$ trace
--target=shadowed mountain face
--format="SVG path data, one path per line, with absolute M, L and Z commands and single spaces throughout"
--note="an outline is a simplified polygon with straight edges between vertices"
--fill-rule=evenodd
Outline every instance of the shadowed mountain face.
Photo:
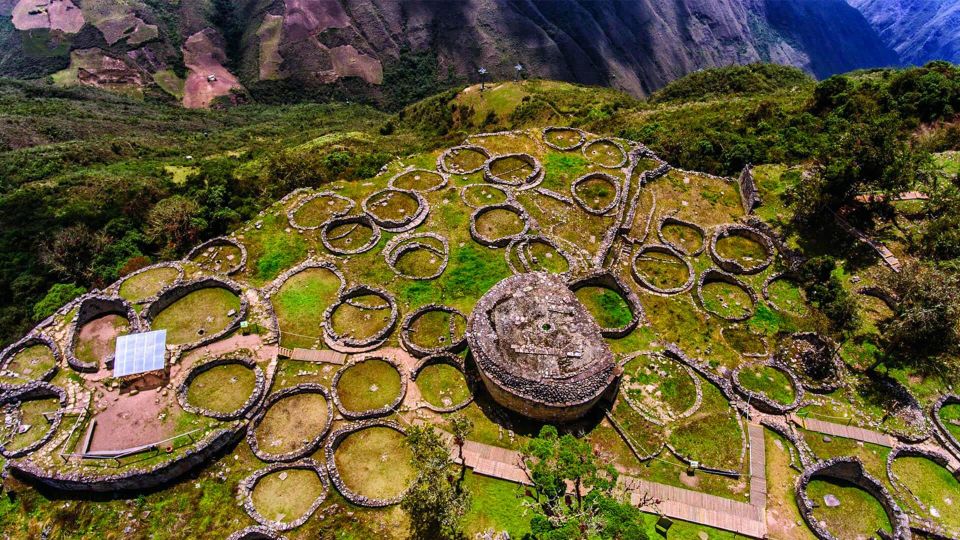
M 400 71 L 432 70 L 432 76 L 475 80 L 478 67 L 486 67 L 494 79 L 514 76 L 513 64 L 522 63 L 528 75 L 591 84 L 610 85 L 641 96 L 691 71 L 719 65 L 768 61 L 799 66 L 820 77 L 855 68 L 897 64 L 896 54 L 878 38 L 861 14 L 842 0 L 615 0 L 213 0 L 209 3 L 181 2 L 177 5 L 147 0 L 0 0 L 0 75 L 23 77 L 53 76 L 58 83 L 137 89 L 154 83 L 190 106 L 207 106 L 219 99 L 239 100 L 245 87 L 258 96 L 270 94 L 285 99 L 334 87 L 351 94 L 380 97 Z
M 879 34 L 884 43 L 896 50 L 904 63 L 919 64 L 938 59 L 954 62 L 960 61 L 960 0 L 849 0 L 850 4 L 860 10 Z

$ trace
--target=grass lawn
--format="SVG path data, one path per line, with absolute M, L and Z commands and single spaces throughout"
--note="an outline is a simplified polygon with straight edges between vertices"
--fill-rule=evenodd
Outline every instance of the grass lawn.
M 530 513 L 521 505 L 523 488 L 518 484 L 477 474 L 468 471 L 463 483 L 472 495 L 472 505 L 464 520 L 464 531 L 469 538 L 491 529 L 508 532 L 511 538 L 521 538 L 530 531 Z
M 616 186 L 612 185 L 610 181 L 604 177 L 594 177 L 580 183 L 577 187 L 576 193 L 581 199 L 585 201 L 588 207 L 594 210 L 600 210 L 611 204 L 616 194 Z
M 178 277 L 179 273 L 176 269 L 167 267 L 160 267 L 143 272 L 124 281 L 119 290 L 120 296 L 132 302 L 137 302 L 155 295 L 161 291 L 164 287 L 171 283 Z
M 335 462 L 343 480 L 349 489 L 361 495 L 377 498 L 390 498 L 400 495 L 409 487 L 416 475 L 410 463 L 411 453 L 403 434 L 387 427 L 372 427 L 350 434 L 344 439 L 335 453 Z
M 363 246 L 367 245 L 373 237 L 373 229 L 368 225 L 364 223 L 350 223 L 334 226 L 328 230 L 328 240 L 330 245 L 337 249 L 348 251 L 356 250 Z
M 15 373 L 24 379 L 30 380 L 35 379 L 47 371 L 55 365 L 56 360 L 52 352 L 46 345 L 38 344 L 26 348 L 17 353 L 6 366 L 5 370 Z
M 716 246 L 717 254 L 724 258 L 733 260 L 745 267 L 752 267 L 763 261 L 767 256 L 764 246 L 756 241 L 741 235 L 734 234 L 718 239 Z
M 446 155 L 445 163 L 446 167 L 454 171 L 465 171 L 477 169 L 483 165 L 487 159 L 481 152 L 470 149 L 462 149 L 453 154 Z
M 790 467 L 789 441 L 768 429 L 764 429 L 765 444 L 767 488 L 767 521 L 770 537 L 780 540 L 815 540 L 815 537 L 803 521 L 794 496 L 794 485 L 798 472 Z
M 722 332 L 723 337 L 732 348 L 743 354 L 752 354 L 761 355 L 766 352 L 766 345 L 762 335 L 758 334 L 748 326 L 733 325 L 724 328 Z
M 462 372 L 455 367 L 445 364 L 432 364 L 422 369 L 417 377 L 416 384 L 419 389 L 424 400 L 437 407 L 448 407 L 460 403 L 469 398 L 470 392 L 465 378 Z
M 625 325 L 632 320 L 632 314 L 626 301 L 616 292 L 608 288 L 588 286 L 576 290 L 576 296 L 592 315 L 602 328 L 617 328 Z
M 546 243 L 537 241 L 527 243 L 527 253 L 526 257 L 532 271 L 544 271 L 559 274 L 569 271 L 570 265 L 568 261 L 562 256 L 553 247 Z
M 568 147 L 578 143 L 581 137 L 580 133 L 572 129 L 558 129 L 546 133 L 544 137 L 544 141 L 561 147 Z
M 227 312 L 239 310 L 240 300 L 233 292 L 220 287 L 209 287 L 192 292 L 178 300 L 159 313 L 152 323 L 152 330 L 167 329 L 167 343 L 173 345 L 195 342 L 203 337 L 197 332 L 202 329 L 204 335 L 208 336 L 219 332 L 228 327 L 234 316 L 228 316 Z
M 507 156 L 493 159 L 490 164 L 490 170 L 492 174 L 502 180 L 512 184 L 518 184 L 523 183 L 534 170 L 533 166 L 525 160 L 514 156 Z
M 807 311 L 806 302 L 803 292 L 797 283 L 791 280 L 784 278 L 779 278 L 770 283 L 768 290 L 770 301 L 775 304 L 778 308 L 792 314 L 802 314 Z
M 548 189 L 562 193 L 567 191 L 574 180 L 589 171 L 589 163 L 578 151 L 574 153 L 567 153 L 552 151 L 547 153 L 544 163 L 545 176 L 541 186 Z
M 476 184 L 463 189 L 463 198 L 467 204 L 474 207 L 478 207 L 502 203 L 507 200 L 506 194 L 500 189 L 488 185 L 480 184 Z
M 683 286 L 689 278 L 689 272 L 684 262 L 677 257 L 667 253 L 649 251 L 634 259 L 634 267 L 638 273 L 654 286 L 663 289 L 671 289 Z
M 676 246 L 680 246 L 685 253 L 695 253 L 703 247 L 704 238 L 698 230 L 690 226 L 676 223 L 668 223 L 661 230 L 664 239 Z
M 519 214 L 511 210 L 501 208 L 497 208 L 484 213 L 476 218 L 476 228 L 480 235 L 487 239 L 494 240 L 518 234 L 524 229 L 524 222 Z
M 386 190 L 372 196 L 368 202 L 368 207 L 375 216 L 381 219 L 400 221 L 411 218 L 417 212 L 419 205 L 417 199 L 410 194 L 393 190 Z
M 951 404 L 943 406 L 940 410 L 940 417 L 943 423 L 946 427 L 956 439 L 960 440 L 960 404 Z
M 401 376 L 395 367 L 389 363 L 378 359 L 369 359 L 347 368 L 339 380 L 336 388 L 340 401 L 345 408 L 351 411 L 364 411 L 378 409 L 394 402 L 401 391 Z
M 334 310 L 331 318 L 334 331 L 345 337 L 351 337 L 355 339 L 366 339 L 378 334 L 390 321 L 390 310 L 386 308 L 382 309 L 369 309 L 373 308 L 379 308 L 386 305 L 380 297 L 373 295 L 367 295 L 351 299 L 354 304 L 366 306 L 362 309 L 346 302 L 340 303 Z
M 274 454 L 280 454 L 290 452 L 299 448 L 316 437 L 323 429 L 327 421 L 328 411 L 326 399 L 319 393 L 303 393 L 284 398 L 270 406 L 255 432 L 258 443 L 262 451 Z
M 618 144 L 608 141 L 601 141 L 585 147 L 585 156 L 593 163 L 606 167 L 612 167 L 616 166 L 622 162 L 625 156 L 623 149 Z
M 394 187 L 400 189 L 424 191 L 440 186 L 443 182 L 443 178 L 439 173 L 422 170 L 415 170 L 403 174 L 397 177 L 393 183 Z
M 302 206 L 294 213 L 294 220 L 296 224 L 302 227 L 318 227 L 336 214 L 347 211 L 350 207 L 348 202 L 341 199 L 328 196 L 322 196 L 313 199 Z
M 880 502 L 857 486 L 842 481 L 825 478 L 815 478 L 808 483 L 807 494 L 819 506 L 814 509 L 814 517 L 825 522 L 828 530 L 836 537 L 851 540 L 872 538 L 876 537 L 876 531 L 882 529 L 890 533 L 892 529 L 888 518 Z M 829 508 L 824 502 L 824 496 L 829 494 L 835 496 L 840 502 L 839 507 Z
M 254 391 L 256 378 L 254 371 L 241 364 L 226 364 L 211 368 L 194 378 L 188 389 L 187 400 L 192 405 L 217 412 L 226 413 L 235 411 L 244 405 Z
M 432 276 L 439 271 L 444 262 L 444 258 L 435 252 L 425 248 L 408 249 L 400 256 L 395 265 L 398 271 L 408 276 L 421 277 L 425 277 Z
M 6 443 L 6 448 L 10 451 L 22 449 L 39 440 L 49 431 L 51 425 L 42 414 L 54 412 L 59 409 L 59 402 L 55 397 L 47 399 L 36 399 L 23 402 L 20 406 L 22 414 L 21 425 L 31 425 L 30 429 L 20 434 L 11 433 L 4 426 L 0 426 L 0 431 L 2 438 Z
M 282 344 L 287 347 L 311 348 L 318 345 L 322 331 L 320 326 L 323 312 L 335 299 L 340 286 L 340 279 L 330 270 L 319 268 L 311 268 L 298 273 L 287 280 L 271 300 L 276 313 L 282 336 Z
M 754 307 L 750 297 L 746 291 L 738 286 L 720 281 L 710 281 L 703 285 L 702 294 L 705 307 L 709 310 L 725 318 L 739 318 L 752 313 Z
M 764 394 L 771 399 L 784 405 L 791 404 L 795 398 L 795 391 L 786 374 L 775 368 L 763 365 L 746 367 L 739 372 L 739 382 L 747 389 Z
M 465 319 L 459 315 L 443 311 L 434 310 L 423 313 L 413 322 L 410 335 L 413 343 L 421 347 L 432 348 L 448 345 L 453 341 L 462 336 L 465 329 Z M 456 336 L 451 336 L 450 325 L 453 317 Z
M 315 471 L 308 469 L 286 469 L 266 475 L 259 480 L 254 488 L 252 495 L 254 506 L 259 513 L 268 519 L 283 522 L 293 521 L 305 514 L 310 508 L 314 502 L 323 492 L 323 484 Z
M 670 359 L 657 356 L 642 355 L 627 363 L 624 367 L 625 376 L 623 389 L 632 400 L 645 406 L 649 410 L 656 410 L 665 405 L 671 416 L 678 416 L 696 403 L 696 387 L 688 372 L 676 362 Z
M 913 494 L 919 498 L 929 509 L 925 512 L 918 510 L 923 515 L 943 524 L 956 533 L 960 531 L 960 482 L 945 468 L 930 460 L 919 457 L 901 457 L 893 461 L 892 468 L 897 478 L 907 486 Z M 935 509 L 939 517 L 935 517 L 931 512 Z

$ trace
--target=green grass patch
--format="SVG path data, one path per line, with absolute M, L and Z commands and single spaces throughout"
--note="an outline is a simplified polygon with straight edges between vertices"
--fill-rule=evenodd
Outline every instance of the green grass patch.
M 338 276 L 329 270 L 321 268 L 311 268 L 298 273 L 287 280 L 271 300 L 278 319 L 283 345 L 287 347 L 311 348 L 319 345 L 318 341 L 322 335 L 321 323 L 324 310 L 336 300 L 336 296 L 341 284 Z
M 406 443 L 404 435 L 392 429 L 384 427 L 371 427 L 348 435 L 341 443 L 334 456 L 338 471 L 348 488 L 361 495 L 377 498 L 391 498 L 402 494 L 411 484 L 416 475 L 410 463 L 411 452 Z
M 320 434 L 326 424 L 328 413 L 327 402 L 323 395 L 316 393 L 302 393 L 286 397 L 274 403 L 266 412 L 265 416 L 254 431 L 261 451 L 273 454 L 287 453 L 300 448 Z
M 268 237 L 263 246 L 263 253 L 257 260 L 257 277 L 261 280 L 265 281 L 273 279 L 283 271 L 293 266 L 306 257 L 307 251 L 305 242 L 299 235 L 291 234 L 278 234 Z
M 464 531 L 468 537 L 490 530 L 505 531 L 513 538 L 521 538 L 530 532 L 530 516 L 522 505 L 523 488 L 518 484 L 477 474 L 468 471 L 463 483 L 472 496 L 472 505 L 464 520 Z
M 378 359 L 369 359 L 361 362 L 347 368 L 338 381 L 336 389 L 341 403 L 347 409 L 353 411 L 364 411 L 382 408 L 394 402 L 401 391 L 401 376 L 395 367 L 389 363 Z
M 416 384 L 424 400 L 437 407 L 449 407 L 461 403 L 470 397 L 470 391 L 463 373 L 458 369 L 450 365 L 437 363 L 424 367 L 417 376 Z
M 705 308 L 725 318 L 739 318 L 749 315 L 754 308 L 751 298 L 745 290 L 736 285 L 720 281 L 709 281 L 702 288 L 702 295 Z
M 943 423 L 956 439 L 960 440 L 960 404 L 949 404 L 944 406 L 940 410 L 940 417 Z
M 296 224 L 302 227 L 318 227 L 335 215 L 346 211 L 351 207 L 347 201 L 337 198 L 326 196 L 321 196 L 313 199 L 300 207 L 294 214 L 294 220 Z
M 754 240 L 738 234 L 732 234 L 719 239 L 716 244 L 716 251 L 721 257 L 735 261 L 745 267 L 752 267 L 763 261 L 767 256 L 764 246 L 758 242 Z
M 888 518 L 880 502 L 859 487 L 843 481 L 825 478 L 814 478 L 807 486 L 807 495 L 819 505 L 814 510 L 814 517 L 825 522 L 826 528 L 837 538 L 869 538 L 876 537 L 876 532 L 881 529 L 890 533 L 892 529 Z M 824 497 L 829 494 L 836 497 L 840 502 L 839 506 L 830 509 L 824 502 Z
M 240 309 L 240 300 L 232 291 L 219 287 L 209 287 L 192 292 L 175 302 L 159 313 L 153 321 L 151 326 L 153 330 L 167 329 L 167 344 L 175 345 L 195 342 L 205 336 L 215 334 L 228 327 L 234 317 L 226 314 Z
M 663 289 L 673 289 L 683 286 L 689 278 L 689 271 L 683 261 L 674 255 L 667 253 L 649 251 L 634 259 L 634 269 L 653 286 Z
M 943 524 L 956 532 L 960 530 L 960 507 L 957 500 L 960 495 L 960 482 L 944 467 L 926 458 L 908 456 L 894 459 L 892 466 L 894 473 L 929 510 L 922 513 L 931 519 Z M 932 515 L 934 508 L 939 517 Z
M 176 269 L 167 267 L 161 267 L 145 271 L 124 281 L 121 285 L 119 292 L 121 297 L 132 302 L 137 302 L 154 296 L 178 277 L 179 273 Z
M 796 397 L 795 391 L 787 375 L 778 369 L 764 365 L 745 366 L 739 373 L 739 380 L 742 385 L 749 390 L 765 394 L 769 398 L 783 405 L 790 405 Z
M 26 348 L 17 353 L 6 366 L 6 370 L 16 374 L 24 380 L 33 380 L 49 370 L 56 364 L 56 360 L 51 349 L 45 345 L 37 344 Z
M 694 253 L 698 251 L 703 247 L 704 239 L 700 232 L 696 229 L 687 225 L 676 223 L 668 223 L 662 227 L 661 232 L 664 239 L 672 244 L 681 248 L 686 253 Z
M 24 448 L 41 439 L 51 429 L 51 424 L 44 418 L 44 413 L 53 413 L 59 409 L 59 401 L 55 398 L 35 399 L 22 402 L 20 406 L 21 415 L 21 425 L 28 425 L 32 426 L 26 432 L 17 434 L 9 430 L 6 426 L 0 425 L 0 435 L 5 442 L 7 450 L 14 451 Z
M 589 160 L 594 163 L 606 167 L 612 167 L 616 166 L 622 162 L 625 154 L 622 148 L 618 145 L 609 141 L 601 141 L 590 145 L 586 148 L 584 153 Z
M 626 301 L 616 292 L 608 288 L 587 286 L 577 290 L 576 296 L 592 315 L 600 326 L 604 328 L 617 328 L 628 324 L 632 319 L 632 314 Z
M 188 388 L 187 401 L 194 406 L 222 413 L 230 413 L 241 408 L 254 391 L 256 379 L 254 371 L 241 364 L 226 364 L 211 368 L 195 377 Z
M 314 502 L 323 492 L 323 484 L 315 471 L 308 469 L 286 469 L 268 474 L 259 480 L 253 490 L 252 497 L 254 506 L 259 513 L 268 519 L 283 522 L 293 521 L 302 516 L 308 511 Z
M 584 174 L 589 170 L 589 162 L 579 153 L 566 153 L 551 151 L 546 154 L 543 164 L 545 171 L 545 175 L 541 186 L 561 193 L 568 191 L 573 181 Z
M 476 218 L 476 229 L 481 236 L 491 240 L 495 240 L 518 234 L 524 230 L 524 222 L 520 215 L 511 210 L 501 208 L 497 208 L 486 212 Z
M 802 315 L 807 311 L 806 301 L 803 291 L 797 283 L 787 278 L 779 278 L 769 284 L 768 291 L 770 301 L 775 304 L 778 308 L 791 314 Z

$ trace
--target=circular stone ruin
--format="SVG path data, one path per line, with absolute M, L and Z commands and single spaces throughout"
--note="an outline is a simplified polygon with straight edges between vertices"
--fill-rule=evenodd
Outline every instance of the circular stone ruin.
M 145 309 L 145 319 L 152 330 L 167 329 L 167 344 L 187 348 L 195 348 L 217 340 L 239 327 L 247 312 L 248 302 L 240 286 L 232 281 L 210 277 L 187 282 L 167 290 Z
M 796 376 L 787 367 L 772 359 L 761 362 L 737 366 L 732 372 L 730 377 L 734 390 L 755 407 L 761 411 L 770 414 L 784 414 L 798 407 L 803 397 L 803 388 Z
M 406 393 L 407 379 L 400 366 L 388 358 L 376 356 L 351 361 L 338 370 L 331 383 L 333 401 L 343 417 L 354 420 L 374 418 L 388 415 L 394 412 L 401 403 Z
M 14 459 L 28 455 L 48 443 L 56 433 L 62 420 L 63 411 L 67 404 L 67 394 L 62 388 L 43 381 L 36 381 L 23 385 L 16 386 L 0 394 L 0 414 L 4 415 L 5 421 L 0 427 L 0 455 L 8 459 Z
M 490 183 L 505 185 L 522 189 L 532 187 L 536 184 L 542 171 L 542 167 L 539 161 L 531 155 L 523 153 L 497 155 L 484 163 L 484 179 Z
M 775 354 L 775 358 L 782 364 L 788 367 L 797 377 L 802 386 L 807 390 L 814 393 L 830 393 L 840 388 L 842 384 L 843 368 L 843 363 L 838 354 L 834 345 L 815 333 L 808 332 L 792 334 L 781 341 Z
M 274 530 L 287 531 L 303 525 L 316 511 L 326 499 L 329 489 L 326 470 L 322 464 L 310 459 L 305 459 L 294 463 L 275 463 L 257 471 L 240 482 L 239 489 L 241 499 L 248 515 L 262 525 Z M 292 510 L 295 515 L 287 517 L 286 512 Z
M 446 238 L 436 233 L 425 232 L 421 233 L 399 235 L 391 239 L 384 247 L 382 251 L 387 264 L 399 276 L 407 279 L 418 280 L 429 280 L 437 278 L 443 273 L 447 266 L 449 258 L 449 245 Z
M 948 394 L 937 399 L 931 407 L 931 415 L 933 423 L 941 440 L 956 453 L 960 453 L 960 395 Z
M 470 232 L 473 239 L 478 243 L 485 246 L 499 247 L 506 247 L 512 241 L 521 239 L 529 231 L 531 218 L 521 206 L 509 202 L 507 203 L 485 206 L 475 210 L 471 216 L 470 225 Z
M 744 357 L 760 358 L 769 356 L 769 345 L 766 336 L 752 329 L 748 323 L 724 326 L 721 330 L 721 336 L 730 347 Z
M 263 396 L 266 384 L 264 373 L 254 361 L 248 358 L 226 357 L 210 361 L 193 368 L 178 388 L 177 396 L 180 407 L 189 412 L 225 421 L 241 418 L 253 409 Z
M 773 245 L 769 238 L 757 229 L 744 225 L 734 224 L 720 226 L 715 229 L 710 241 L 710 254 L 715 263 L 725 271 L 737 274 L 754 274 L 760 272 L 772 263 L 775 253 Z
M 453 307 L 436 304 L 429 304 L 416 309 L 407 315 L 401 324 L 400 340 L 403 347 L 416 357 L 421 357 L 442 353 L 458 353 L 463 351 L 466 347 L 465 329 L 466 325 L 466 316 L 460 311 Z
M 177 262 L 164 262 L 143 268 L 125 276 L 118 287 L 119 296 L 130 302 L 139 303 L 149 303 L 165 290 L 181 282 L 184 277 L 184 268 Z
M 571 185 L 571 195 L 580 207 L 587 213 L 598 216 L 604 215 L 615 209 L 620 201 L 621 191 L 620 180 L 608 174 L 600 172 L 590 172 L 576 179 Z
M 668 214 L 660 219 L 657 230 L 658 237 L 662 243 L 687 256 L 696 256 L 704 251 L 706 243 L 706 230 L 696 223 L 683 220 Z
M 749 319 L 753 315 L 758 299 L 756 294 L 749 286 L 732 275 L 715 268 L 711 268 L 703 272 L 699 278 L 696 290 L 697 297 L 704 310 L 715 316 L 728 321 L 737 322 Z
M 430 171 L 423 169 L 411 169 L 402 172 L 391 178 L 388 182 L 388 188 L 408 191 L 427 192 L 431 192 L 439 190 L 447 186 L 448 180 L 445 176 L 435 171 Z
M 363 253 L 374 248 L 380 239 L 381 233 L 380 227 L 366 214 L 346 216 L 333 217 L 321 226 L 321 241 L 327 250 L 337 255 L 346 256 Z
M 318 450 L 333 421 L 333 409 L 328 391 L 324 386 L 316 383 L 304 383 L 272 393 L 268 396 L 259 412 L 251 422 L 251 428 L 247 430 L 247 441 L 254 454 L 263 461 L 293 461 L 309 455 Z
M 683 257 L 678 251 L 667 245 L 645 244 L 637 251 L 631 265 L 631 274 L 638 283 L 653 293 L 661 295 L 673 295 L 688 291 L 693 286 L 696 275 L 691 262 Z
M 438 169 L 451 174 L 467 175 L 482 171 L 491 154 L 485 148 L 475 145 L 461 145 L 449 149 L 442 153 L 438 159 Z
M 768 305 L 780 312 L 789 314 L 802 315 L 807 312 L 805 296 L 802 289 L 792 274 L 788 272 L 774 273 L 766 279 L 762 288 L 762 294 Z
M 350 424 L 336 431 L 329 437 L 325 450 L 327 469 L 333 484 L 343 497 L 350 502 L 359 506 L 377 508 L 399 503 L 417 475 L 410 463 L 410 450 L 405 441 L 406 434 L 402 427 L 394 422 L 383 420 L 373 420 Z
M 70 324 L 66 352 L 67 363 L 76 371 L 94 373 L 114 359 L 116 338 L 123 334 L 140 332 L 142 328 L 140 318 L 130 303 L 120 297 L 104 296 L 95 294 L 84 297 L 79 303 L 75 317 Z
M 624 374 L 620 385 L 621 394 L 632 409 L 655 425 L 662 426 L 692 416 L 701 406 L 703 393 L 701 380 L 691 367 L 667 355 L 651 353 L 635 353 L 623 363 Z
M 227 540 L 285 540 L 286 537 L 281 536 L 272 529 L 261 525 L 254 526 L 250 526 L 235 532 L 228 537 Z
M 337 302 L 330 305 L 324 312 L 322 322 L 325 340 L 328 346 L 342 352 L 355 352 L 376 348 L 391 334 L 397 322 L 399 315 L 397 304 L 393 297 L 385 290 L 365 285 L 360 285 L 347 290 L 340 294 Z M 388 311 L 387 315 L 377 315 L 376 312 Z M 375 300 L 376 304 L 371 304 L 369 300 Z
M 247 258 L 247 250 L 240 242 L 228 237 L 217 237 L 202 243 L 191 250 L 184 259 L 193 262 L 207 270 L 218 274 L 231 275 L 240 271 L 246 266 Z
M 582 152 L 585 158 L 592 162 L 604 168 L 617 169 L 624 167 L 627 163 L 628 157 L 621 145 L 612 139 L 606 138 L 599 138 L 586 143 L 582 148 Z
M 544 143 L 550 148 L 561 151 L 568 151 L 575 150 L 581 146 L 586 141 L 586 135 L 582 130 L 570 127 L 548 127 L 542 130 L 542 138 Z
M 521 238 L 513 240 L 507 247 L 505 254 L 507 263 L 512 273 L 539 272 L 548 272 L 567 277 L 581 265 L 571 252 L 560 247 L 558 242 L 548 237 L 540 235 L 526 235 Z
M 466 407 L 473 399 L 466 376 L 462 358 L 452 354 L 442 353 L 424 358 L 414 369 L 412 373 L 412 379 L 416 384 L 425 407 L 435 412 L 442 413 L 451 413 Z
M 619 369 L 597 323 L 561 278 L 548 273 L 526 273 L 507 278 L 493 286 L 478 302 L 468 321 L 467 339 L 483 383 L 495 401 L 506 408 L 538 420 L 554 422 L 571 420 L 581 417 L 601 399 L 619 374 Z
M 333 218 L 343 216 L 351 212 L 357 204 L 350 199 L 332 191 L 322 191 L 303 198 L 287 211 L 288 222 L 292 228 L 302 231 L 318 230 L 324 223 Z
M 859 459 L 854 457 L 838 457 L 819 462 L 806 469 L 796 481 L 795 496 L 802 517 L 812 532 L 821 540 L 841 540 L 850 536 L 831 531 L 830 526 L 845 521 L 844 514 L 849 515 L 850 510 L 845 507 L 843 499 L 867 496 L 876 500 L 881 506 L 892 529 L 886 533 L 890 538 L 897 539 L 910 538 L 909 520 L 882 483 L 867 472 Z M 859 532 L 863 534 L 876 534 L 875 530 Z M 821 491 L 825 491 L 821 500 L 814 500 L 814 496 L 820 499 Z M 820 481 L 824 484 L 814 486 Z M 816 492 L 812 497 L 810 491 Z
M 373 193 L 362 201 L 362 209 L 371 220 L 383 229 L 389 232 L 405 232 L 418 226 L 425 220 L 429 212 L 429 202 L 417 191 L 388 188 Z
M 0 354 L 0 393 L 9 387 L 36 381 L 50 381 L 56 373 L 61 357 L 59 350 L 55 342 L 44 334 L 34 333 L 7 347 Z
M 500 186 L 483 183 L 485 184 L 470 184 L 460 188 L 459 193 L 461 199 L 465 206 L 474 209 L 478 209 L 486 206 L 503 204 L 514 199 L 512 193 L 508 192 L 508 188 Z
M 602 337 L 617 339 L 625 337 L 631 333 L 645 316 L 640 300 L 636 293 L 614 273 L 604 269 L 598 269 L 574 280 L 569 283 L 569 288 L 586 308 L 600 326 Z M 621 303 L 621 309 L 615 310 L 619 313 L 611 313 L 610 305 Z

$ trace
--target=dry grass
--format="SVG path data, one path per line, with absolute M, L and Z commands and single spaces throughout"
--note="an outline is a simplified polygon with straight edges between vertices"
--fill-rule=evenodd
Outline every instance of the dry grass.
M 414 480 L 415 473 L 410 464 L 410 451 L 406 444 L 404 435 L 392 429 L 384 427 L 372 427 L 348 435 L 341 443 L 335 454 L 337 469 L 348 488 L 361 495 L 378 498 L 390 498 L 402 494 Z
M 275 454 L 290 452 L 299 448 L 316 437 L 326 424 L 328 412 L 326 399 L 322 395 L 314 393 L 303 393 L 284 398 L 270 406 L 255 432 L 259 446 L 263 451 Z

